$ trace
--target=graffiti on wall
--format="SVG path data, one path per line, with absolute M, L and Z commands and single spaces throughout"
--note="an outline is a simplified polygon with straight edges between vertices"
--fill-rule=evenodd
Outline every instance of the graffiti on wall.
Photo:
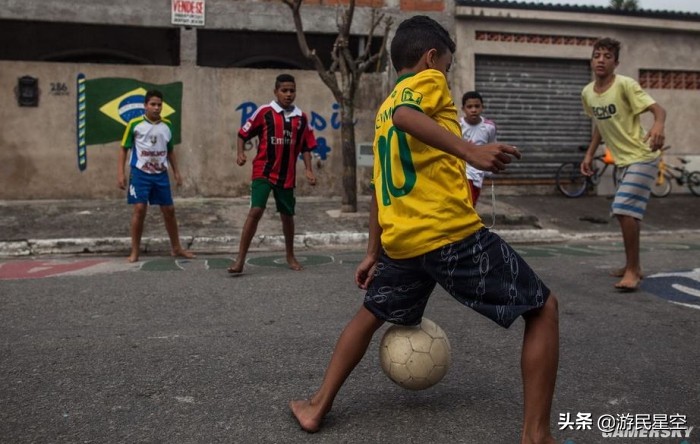
M 147 90 L 156 89 L 162 92 L 164 96 L 163 108 L 161 116 L 168 119 L 172 124 L 173 134 L 173 144 L 179 144 L 181 140 L 180 130 L 181 124 L 181 106 L 183 86 L 182 82 L 159 85 L 143 82 L 139 80 L 124 78 L 109 78 L 87 79 L 83 73 L 77 75 L 77 130 L 78 166 L 80 171 L 84 171 L 87 167 L 87 145 L 102 144 L 121 140 L 129 120 L 141 116 L 144 112 L 144 97 Z
M 324 131 L 337 130 L 341 127 L 339 112 L 341 106 L 337 103 L 333 103 L 331 107 L 331 112 L 330 116 L 325 116 L 313 110 L 308 113 L 310 126 L 314 131 L 317 142 L 317 147 L 312 152 L 313 156 L 325 161 L 332 150 L 331 146 L 328 145 L 327 138 L 323 136 Z M 246 101 L 237 106 L 235 110 L 241 112 L 240 126 L 243 126 L 248 119 L 252 116 L 259 106 L 251 101 Z M 248 151 L 257 148 L 256 144 L 252 143 L 245 146 Z

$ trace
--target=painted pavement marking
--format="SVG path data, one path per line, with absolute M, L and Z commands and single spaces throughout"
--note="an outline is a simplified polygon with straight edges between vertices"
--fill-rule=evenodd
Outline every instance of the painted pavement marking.
M 647 277 L 642 281 L 641 288 L 645 291 L 655 295 L 672 303 L 686 307 L 700 310 L 700 268 L 696 268 L 691 270 L 665 273 L 658 273 Z

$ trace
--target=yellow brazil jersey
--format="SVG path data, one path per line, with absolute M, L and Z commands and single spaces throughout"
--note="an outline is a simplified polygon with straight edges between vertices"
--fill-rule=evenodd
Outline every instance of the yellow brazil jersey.
M 388 256 L 398 259 L 415 257 L 464 238 L 475 232 L 484 225 L 470 203 L 468 185 L 465 172 L 465 162 L 449 154 L 427 145 L 410 135 L 394 127 L 392 115 L 399 106 L 408 106 L 429 116 L 441 126 L 461 138 L 461 132 L 457 112 L 444 75 L 440 71 L 429 69 L 415 74 L 409 74 L 399 78 L 393 91 L 381 106 L 375 119 L 374 162 L 373 182 L 377 200 L 379 222 L 382 229 L 381 243 Z
M 626 76 L 616 75 L 613 84 L 604 92 L 600 94 L 594 91 L 594 81 L 587 85 L 582 92 L 582 99 L 584 110 L 588 116 L 595 119 L 595 124 L 605 143 L 610 149 L 615 162 L 619 166 L 626 166 L 633 163 L 651 161 L 660 155 L 659 151 L 652 152 L 647 142 L 644 142 L 645 132 L 641 125 L 640 116 L 649 106 L 655 103 L 654 99 L 646 93 L 636 81 Z

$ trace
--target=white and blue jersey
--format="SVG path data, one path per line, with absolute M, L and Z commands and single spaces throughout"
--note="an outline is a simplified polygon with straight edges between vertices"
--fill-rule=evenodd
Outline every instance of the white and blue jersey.
M 130 120 L 124 134 L 121 145 L 124 149 L 132 149 L 130 162 L 130 166 L 148 174 L 157 174 L 166 172 L 168 167 L 167 155 L 173 148 L 172 140 L 173 136 L 171 121 L 164 119 L 157 122 L 152 122 L 147 119 L 145 115 Z
M 477 145 L 484 145 L 496 142 L 496 124 L 492 121 L 481 117 L 481 121 L 475 125 L 470 125 L 463 116 L 460 120 L 462 138 L 468 140 Z M 468 179 L 472 181 L 477 188 L 481 188 L 486 173 L 467 164 L 466 174 Z

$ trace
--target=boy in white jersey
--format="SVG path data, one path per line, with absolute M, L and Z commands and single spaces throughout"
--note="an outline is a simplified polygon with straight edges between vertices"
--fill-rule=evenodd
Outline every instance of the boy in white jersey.
M 615 69 L 619 63 L 620 42 L 610 38 L 605 38 L 595 41 L 590 65 L 596 78 L 582 90 L 582 101 L 585 112 L 594 120 L 594 129 L 591 141 L 581 166 L 582 174 L 593 175 L 591 163 L 599 144 L 604 140 L 611 153 L 615 164 L 622 171 L 612 206 L 612 212 L 618 220 L 622 231 L 626 260 L 625 267 L 611 272 L 612 276 L 622 278 L 613 286 L 620 291 L 634 291 L 638 288 L 642 275 L 640 260 L 640 224 L 645 212 L 652 185 L 657 176 L 660 152 L 665 140 L 664 130 L 666 113 L 640 86 L 636 81 L 628 77 L 615 74 Z M 654 115 L 654 124 L 646 135 L 640 123 L 640 115 L 648 111 Z
M 195 255 L 181 247 L 168 173 L 169 164 L 173 172 L 176 183 L 180 187 L 182 181 L 178 168 L 172 141 L 172 130 L 170 121 L 161 118 L 163 96 L 160 91 L 152 90 L 145 94 L 145 114 L 128 122 L 122 141 L 118 167 L 118 187 L 126 190 L 125 165 L 128 151 L 131 150 L 129 184 L 127 203 L 134 205 L 131 221 L 131 250 L 128 262 L 135 262 L 139 259 L 141 237 L 148 205 L 160 205 L 166 229 L 170 238 L 172 255 L 193 259 Z
M 316 432 L 344 381 L 364 355 L 375 332 L 385 321 L 406 325 L 418 325 L 436 282 L 460 302 L 505 327 L 522 315 L 526 324 L 521 360 L 524 389 L 524 421 L 520 443 L 554 443 L 550 430 L 550 414 L 558 362 L 558 311 L 556 298 L 522 259 L 504 241 L 484 227 L 470 202 L 465 170 L 465 161 L 482 170 L 496 172 L 503 171 L 513 156 L 521 157 L 516 148 L 502 144 L 476 145 L 461 138 L 458 116 L 447 83 L 446 74 L 452 61 L 455 44 L 440 24 L 426 16 L 415 16 L 401 23 L 391 44 L 391 59 L 399 77 L 393 91 L 380 107 L 375 122 L 373 193 L 370 214 L 370 232 L 367 253 L 355 272 L 355 283 L 366 292 L 363 305 L 348 324 L 338 340 L 320 388 L 310 399 L 291 401 L 289 406 L 303 430 Z M 494 436 L 493 442 L 503 441 Z
M 496 126 L 494 122 L 482 117 L 483 107 L 483 99 L 480 93 L 476 91 L 467 91 L 462 98 L 462 110 L 464 115 L 460 120 L 460 124 L 463 138 L 477 145 L 484 145 L 496 142 Z M 469 182 L 472 204 L 475 208 L 478 200 L 486 173 L 468 164 L 466 174 Z

